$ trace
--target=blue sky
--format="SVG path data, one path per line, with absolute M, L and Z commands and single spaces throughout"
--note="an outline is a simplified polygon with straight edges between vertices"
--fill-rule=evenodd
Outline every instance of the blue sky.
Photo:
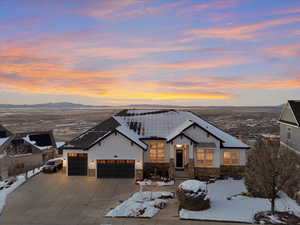
M 86 1 L 63 0 L 59 1 L 26 1 L 0 0 L 0 103 L 17 104 L 27 104 L 63 101 L 97 105 L 160 104 L 201 105 L 278 105 L 289 99 L 300 99 L 300 2 L 295 0 L 196 0 L 160 1 L 156 0 Z

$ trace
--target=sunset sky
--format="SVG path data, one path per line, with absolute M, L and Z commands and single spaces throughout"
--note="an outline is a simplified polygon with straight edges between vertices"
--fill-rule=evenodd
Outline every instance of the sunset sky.
M 187 105 L 280 105 L 288 99 L 300 99 L 300 0 L 180 0 L 176 1 L 160 0 L 47 0 L 0 0 L 0 104 L 29 104 L 67 101 L 77 103 L 97 105 L 156 104 Z

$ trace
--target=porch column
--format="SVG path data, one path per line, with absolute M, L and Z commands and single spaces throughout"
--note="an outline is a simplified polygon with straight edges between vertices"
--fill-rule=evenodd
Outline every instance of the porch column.
M 194 144 L 191 144 L 189 147 L 189 158 L 188 169 L 188 173 L 190 178 L 195 178 L 195 162 L 194 158 L 195 154 L 194 153 L 194 149 L 196 149 Z

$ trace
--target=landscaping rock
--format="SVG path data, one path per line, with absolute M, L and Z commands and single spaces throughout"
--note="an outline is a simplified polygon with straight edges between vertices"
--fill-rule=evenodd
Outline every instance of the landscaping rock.
M 207 192 L 207 183 L 196 180 L 187 180 L 179 185 L 177 191 L 177 196 L 179 203 L 180 210 L 181 208 L 194 211 L 199 211 L 204 210 L 210 208 L 210 201 Z
M 298 205 L 300 205 L 300 191 L 299 191 L 295 193 L 295 199 Z

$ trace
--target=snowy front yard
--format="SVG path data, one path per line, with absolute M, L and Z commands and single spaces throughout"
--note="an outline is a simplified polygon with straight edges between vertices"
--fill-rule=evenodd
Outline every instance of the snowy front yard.
M 107 217 L 141 217 L 148 218 L 152 217 L 165 207 L 167 202 L 167 199 L 174 198 L 174 194 L 170 192 L 151 192 L 147 191 L 149 192 L 138 192 L 134 194 L 130 198 L 119 205 L 106 214 Z
M 146 180 L 136 182 L 140 185 L 143 186 L 152 186 L 150 185 L 157 186 L 171 186 L 175 184 L 176 183 L 172 180 L 173 181 L 154 181 L 146 179 Z
M 0 215 L 5 205 L 5 202 L 8 194 L 9 194 L 12 192 L 22 184 L 26 181 L 25 176 L 25 174 L 21 174 L 16 177 L 16 180 L 9 179 L 5 181 L 0 181 Z M 35 175 L 41 171 L 41 168 L 38 168 L 34 170 L 28 172 L 28 176 L 27 174 L 28 179 Z
M 225 221 L 230 221 L 254 223 L 254 216 L 257 212 L 270 210 L 270 203 L 268 199 L 247 197 L 246 196 L 238 195 L 244 192 L 247 192 L 246 188 L 244 184 L 244 180 L 235 180 L 230 179 L 226 180 L 218 180 L 214 183 L 208 185 L 208 193 L 210 200 L 211 208 L 207 210 L 201 211 L 191 211 L 183 209 L 180 212 L 180 219 L 191 219 Z M 295 201 L 291 199 L 285 194 L 281 192 L 280 197 L 276 202 L 276 211 L 293 211 L 295 215 L 300 216 L 300 208 Z

